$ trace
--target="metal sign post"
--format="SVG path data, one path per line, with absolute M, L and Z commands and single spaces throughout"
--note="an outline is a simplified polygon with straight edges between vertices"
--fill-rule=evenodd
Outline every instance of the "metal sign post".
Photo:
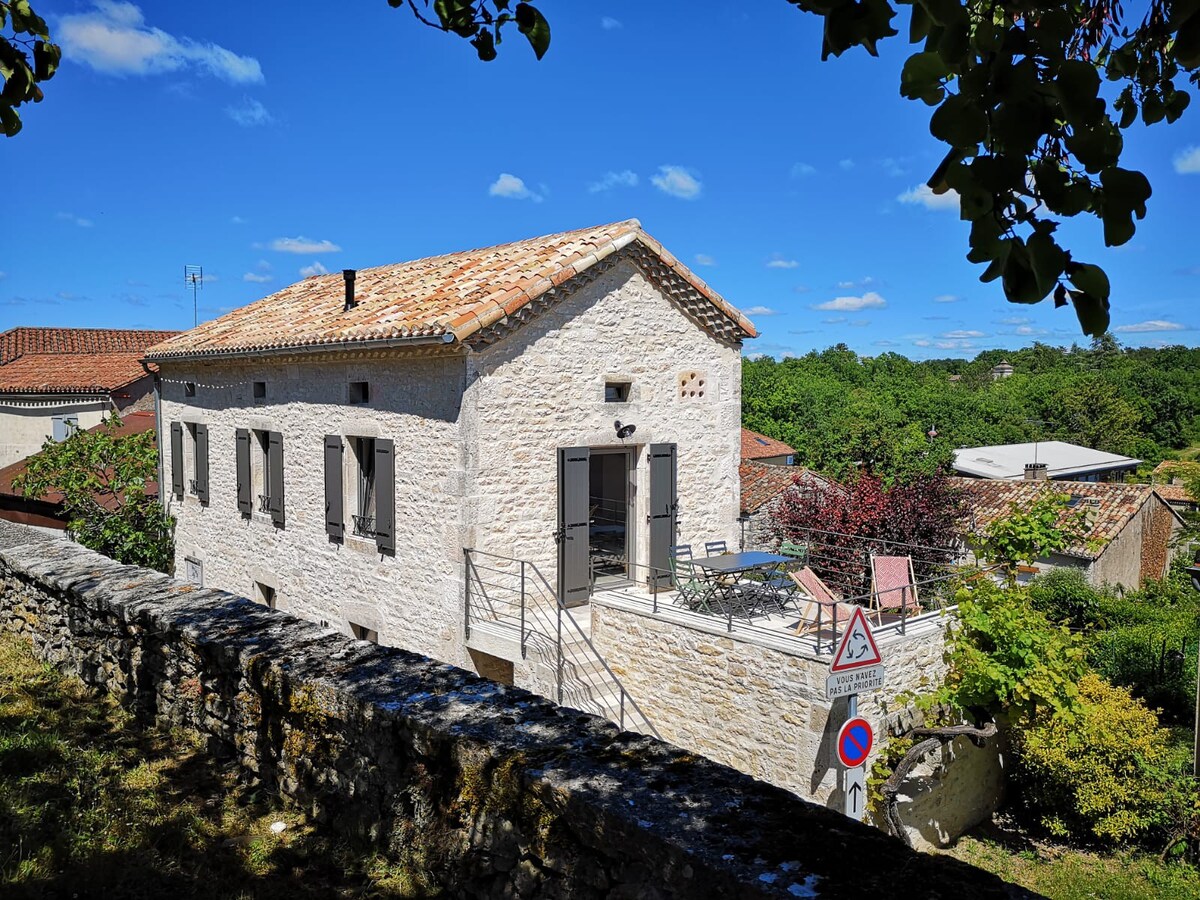
M 827 699 L 847 696 L 849 717 L 839 730 L 836 743 L 836 751 L 843 770 L 844 814 L 861 822 L 866 807 L 865 765 L 874 743 L 874 734 L 870 722 L 858 716 L 858 693 L 877 690 L 883 686 L 886 669 L 869 625 L 861 608 L 857 608 L 836 649 L 827 680 Z

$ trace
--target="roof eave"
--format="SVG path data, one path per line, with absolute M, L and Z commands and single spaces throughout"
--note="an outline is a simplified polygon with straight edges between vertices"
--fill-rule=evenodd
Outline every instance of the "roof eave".
M 315 355 L 421 346 L 450 346 L 458 341 L 454 334 L 447 332 L 442 334 L 399 338 L 369 339 L 311 344 L 285 345 L 261 348 L 238 348 L 207 350 L 199 349 L 173 353 L 149 354 L 143 358 L 143 362 L 160 364 L 181 361 L 211 361 L 298 355 Z

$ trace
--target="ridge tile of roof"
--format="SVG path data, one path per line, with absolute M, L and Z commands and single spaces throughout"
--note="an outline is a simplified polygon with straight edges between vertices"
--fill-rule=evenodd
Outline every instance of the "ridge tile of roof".
M 1065 551 L 1068 555 L 1089 559 L 1097 558 L 1109 541 L 1113 540 L 1150 497 L 1158 492 L 1153 485 L 1139 484 L 1025 480 L 1019 481 L 957 477 L 951 477 L 951 482 L 963 489 L 970 518 L 969 529 L 979 533 L 992 522 L 1009 515 L 1014 504 L 1024 508 L 1047 490 L 1082 498 L 1096 498 L 1099 502 L 1098 508 L 1079 505 L 1064 511 L 1059 522 L 1064 524 L 1069 517 L 1079 512 L 1094 514 L 1092 526 L 1085 541 L 1071 546 Z
M 147 349 L 149 359 L 248 353 L 286 348 L 329 347 L 364 341 L 421 340 L 461 341 L 513 313 L 601 260 L 636 241 L 650 251 L 676 277 L 710 303 L 746 338 L 757 334 L 750 321 L 644 232 L 636 219 L 356 271 L 355 286 L 356 306 L 344 310 L 344 280 L 340 273 L 309 277 L 266 297 Z
M 179 334 L 177 330 L 145 330 L 19 326 L 0 333 L 0 367 L 23 355 L 47 353 L 66 354 L 141 352 L 154 345 Z
M 130 352 L 89 353 L 68 354 L 66 359 L 62 353 L 25 353 L 0 368 L 0 393 L 106 393 L 137 380 L 146 374 L 139 361 L 143 351 L 137 350 Z
M 742 427 L 741 432 L 741 459 L 746 460 L 752 460 L 780 456 L 795 455 L 796 451 L 792 447 L 782 442 Z

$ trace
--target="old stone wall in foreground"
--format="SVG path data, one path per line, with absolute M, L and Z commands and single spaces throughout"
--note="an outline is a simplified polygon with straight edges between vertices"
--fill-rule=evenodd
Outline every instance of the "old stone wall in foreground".
M 458 897 L 680 898 L 905 896 L 935 898 L 1023 896 L 1019 890 L 954 860 L 914 853 L 887 836 L 727 768 L 650 738 L 619 732 L 614 726 L 418 655 L 364 643 L 221 591 L 197 589 L 163 575 L 117 563 L 62 540 L 39 540 L 27 529 L 0 522 L 0 626 L 31 641 L 42 658 L 127 701 L 145 720 L 184 726 L 206 735 L 213 753 L 233 754 L 247 773 L 330 826 L 374 842 L 411 869 L 414 876 Z

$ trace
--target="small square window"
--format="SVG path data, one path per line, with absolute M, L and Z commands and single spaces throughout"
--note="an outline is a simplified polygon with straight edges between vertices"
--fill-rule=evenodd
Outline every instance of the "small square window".
M 349 623 L 353 636 L 358 640 L 366 641 L 378 644 L 378 635 L 377 631 L 355 623 L 351 622 Z
M 266 381 L 255 381 L 253 384 L 253 391 L 252 395 L 255 402 L 263 402 L 266 398 Z
M 275 588 L 259 582 L 254 582 L 254 601 L 271 609 L 276 609 L 277 596 Z
M 619 403 L 628 402 L 630 393 L 631 382 L 607 382 L 605 385 L 605 402 L 610 402 Z
M 184 395 L 187 397 L 192 397 L 196 396 L 196 384 L 193 382 L 185 382 L 184 387 Z
M 366 381 L 351 381 L 349 385 L 348 399 L 350 404 L 364 404 L 369 402 L 369 383 Z

